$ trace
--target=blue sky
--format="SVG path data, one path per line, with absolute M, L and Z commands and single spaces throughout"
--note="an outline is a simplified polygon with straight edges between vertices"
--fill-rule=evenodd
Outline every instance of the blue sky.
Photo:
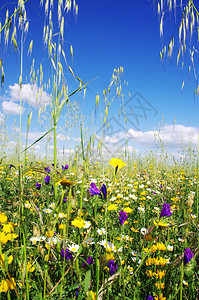
M 183 136 L 184 143 L 188 145 L 189 141 L 189 136 L 193 136 L 193 142 L 196 146 L 199 124 L 199 108 L 198 97 L 194 97 L 195 79 L 192 72 L 188 76 L 188 57 L 185 61 L 184 69 L 176 65 L 176 58 L 178 39 L 178 28 L 174 19 L 178 22 L 181 14 L 181 9 L 176 9 L 176 18 L 168 13 L 165 14 L 164 37 L 160 38 L 158 10 L 152 1 L 142 0 L 109 1 L 101 0 L 78 1 L 78 18 L 71 12 L 65 14 L 64 47 L 68 63 L 73 69 L 75 74 L 85 82 L 97 78 L 89 84 L 84 102 L 81 96 L 77 95 L 71 99 L 77 101 L 81 112 L 86 116 L 85 127 L 87 124 L 89 135 L 93 130 L 99 134 L 101 124 L 100 111 L 104 114 L 103 91 L 109 85 L 114 68 L 123 67 L 124 73 L 121 78 L 128 82 L 128 86 L 123 85 L 124 96 L 124 103 L 130 103 L 126 108 L 132 108 L 138 106 L 138 102 L 144 104 L 146 109 L 146 116 L 139 106 L 136 111 L 139 116 L 139 122 L 136 123 L 135 117 L 129 115 L 129 121 L 125 127 L 123 118 L 118 117 L 119 107 L 121 103 L 116 97 L 109 111 L 109 118 L 112 123 L 113 131 L 106 131 L 105 139 L 109 146 L 115 143 L 121 145 L 125 135 L 129 137 L 131 148 L 140 151 L 149 146 L 154 148 L 153 135 L 153 130 L 158 128 L 164 116 L 164 123 L 160 130 L 161 139 L 175 151 L 181 151 L 181 142 L 179 137 Z M 45 83 L 52 74 L 47 52 L 42 41 L 43 27 L 45 20 L 44 9 L 36 3 L 40 1 L 31 1 L 26 3 L 27 17 L 30 21 L 29 30 L 25 37 L 23 80 L 24 88 L 24 111 L 22 119 L 23 132 L 25 136 L 27 120 L 27 112 L 32 110 L 33 116 L 30 128 L 29 143 L 31 143 L 50 127 L 49 118 L 44 114 L 42 124 L 38 124 L 38 107 L 34 107 L 36 91 L 30 96 L 30 82 L 29 75 L 33 56 L 35 60 L 36 70 L 42 62 Z M 20 55 L 14 52 L 14 48 L 10 41 L 6 47 L 2 34 L 0 52 L 5 72 L 5 85 L 1 92 L 1 112 L 9 117 L 7 123 L 10 128 L 15 120 L 17 129 L 19 122 L 17 93 L 20 71 Z M 60 132 L 60 151 L 64 145 L 66 149 L 74 147 L 75 141 L 79 142 L 80 128 L 70 131 L 63 131 L 66 116 L 64 110 L 62 119 L 59 124 L 63 128 Z M 161 62 L 159 54 L 165 41 L 168 45 L 170 36 L 174 33 L 175 39 L 175 47 L 173 56 Z M 67 68 L 65 74 L 71 92 L 78 87 Z M 0 18 L 2 25 L 5 18 L 6 8 L 10 11 L 9 15 L 13 12 L 15 4 L 8 4 L 0 12 Z M 94 121 L 91 115 L 95 110 L 95 97 L 98 93 L 100 97 L 100 107 Z M 27 56 L 29 44 L 32 39 L 34 40 L 32 56 Z M 46 90 L 42 101 L 48 102 L 50 91 Z M 73 45 L 74 55 L 73 61 L 70 56 L 70 45 Z M 1 7 L 9 1 L 2 0 Z M 181 88 L 183 80 L 185 84 L 182 92 Z M 68 135 L 67 144 L 63 138 Z M 37 147 L 42 149 L 42 141 Z M 56 14 L 52 17 L 56 21 Z M 51 108 L 47 105 L 47 111 Z M 56 0 L 54 6 L 58 5 Z

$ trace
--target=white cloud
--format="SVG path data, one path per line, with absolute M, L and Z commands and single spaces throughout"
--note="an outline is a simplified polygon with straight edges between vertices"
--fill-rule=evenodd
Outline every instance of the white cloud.
M 9 113 L 13 115 L 16 115 L 20 114 L 20 105 L 18 105 L 18 104 L 11 101 L 3 101 L 2 104 L 2 108 L 5 113 Z M 22 106 L 21 109 L 22 115 L 25 110 L 24 106 L 23 108 Z
M 145 146 L 151 146 L 160 144 L 160 142 L 170 147 L 177 147 L 181 148 L 181 147 L 190 143 L 194 145 L 198 145 L 198 140 L 199 128 L 193 127 L 187 127 L 183 125 L 178 124 L 174 125 L 166 125 L 159 130 L 149 131 L 135 131 L 134 129 L 130 129 L 126 132 L 119 132 L 112 135 L 108 135 L 104 136 L 103 142 L 108 145 L 118 145 L 118 146 L 127 140 L 140 145 Z M 96 138 L 100 138 L 97 135 Z
M 8 95 L 9 93 L 9 99 L 12 101 L 20 101 L 20 96 L 21 98 L 21 100 L 29 104 L 34 107 L 44 107 L 42 106 L 47 105 L 51 103 L 50 95 L 44 91 L 43 91 L 35 84 L 33 85 L 29 84 L 30 83 L 22 85 L 21 91 L 19 84 L 15 83 L 14 85 L 9 85 L 9 89 L 7 92 Z

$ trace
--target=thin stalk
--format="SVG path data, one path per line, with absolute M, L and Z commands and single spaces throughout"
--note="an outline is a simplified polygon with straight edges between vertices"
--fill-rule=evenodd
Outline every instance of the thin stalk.
M 57 144 L 56 133 L 56 129 L 57 125 L 55 123 L 54 126 L 54 177 L 56 178 L 57 160 Z M 57 186 L 58 185 L 54 184 L 54 189 L 55 201 L 56 203 L 57 197 Z
M 22 24 L 21 41 L 21 56 L 20 61 L 21 59 L 20 66 L 20 124 L 19 141 L 19 160 L 20 182 L 20 196 L 22 196 L 22 169 L 21 164 L 22 160 L 21 155 L 21 148 L 22 150 L 21 143 L 21 139 L 22 133 L 21 135 L 22 127 L 22 94 L 21 96 L 22 83 L 23 65 L 23 26 Z
M 29 289 L 28 276 L 27 263 L 26 248 L 26 242 L 25 233 L 23 230 L 23 237 L 24 247 L 23 245 L 24 253 L 25 268 L 26 278 L 26 292 L 27 300 L 29 300 Z
M 182 259 L 181 268 L 181 272 L 180 287 L 180 299 L 178 300 L 183 300 L 183 284 L 184 270 L 184 266 L 183 261 Z
M 197 221 L 199 221 L 199 215 L 198 217 L 199 211 L 199 193 L 198 189 L 199 173 L 198 169 L 199 165 L 199 130 L 198 133 L 198 146 L 197 161 L 197 184 L 196 188 L 197 186 L 196 192 L 197 200 L 196 198 L 197 204 L 196 202 L 197 216 Z

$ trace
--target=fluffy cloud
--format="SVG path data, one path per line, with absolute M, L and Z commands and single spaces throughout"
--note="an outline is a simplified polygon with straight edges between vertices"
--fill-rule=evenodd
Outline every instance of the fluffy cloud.
M 5 99 L 2 103 L 2 108 L 5 113 L 9 113 L 13 115 L 17 115 L 20 114 L 20 105 L 18 105 L 18 104 L 11 101 L 5 101 Z M 23 106 L 21 109 L 22 114 L 25 110 L 25 109 Z
M 29 104 L 34 107 L 42 106 L 50 104 L 50 95 L 44 91 L 41 90 L 36 84 L 32 85 L 30 84 L 26 84 L 22 85 L 21 92 L 19 84 L 15 83 L 14 85 L 9 85 L 9 90 L 8 92 L 12 101 L 19 101 L 20 99 L 20 93 L 21 93 L 21 100 Z
M 191 143 L 196 146 L 198 142 L 198 128 L 194 127 L 188 127 L 178 124 L 174 125 L 166 125 L 159 130 L 149 131 L 137 131 L 133 129 L 130 129 L 126 132 L 121 132 L 121 131 L 111 135 L 105 135 L 103 141 L 107 145 L 118 146 L 123 144 L 127 140 L 130 142 L 132 139 L 133 144 L 144 146 L 153 146 L 157 145 L 161 143 L 170 147 L 180 147 Z M 96 136 L 97 139 L 100 139 L 100 136 Z
M 2 102 L 2 108 L 5 113 L 9 113 L 15 115 L 20 113 L 20 106 L 15 102 L 19 102 L 21 97 L 22 102 L 30 105 L 33 107 L 43 107 L 51 103 L 51 98 L 49 94 L 44 91 L 42 91 L 35 83 L 34 85 L 26 84 L 22 85 L 21 91 L 19 84 L 15 83 L 14 85 L 9 85 L 9 90 L 6 91 L 6 97 L 1 97 L 3 101 Z M 24 106 L 22 107 L 22 114 L 25 110 Z
M 132 129 L 128 129 L 129 138 L 134 140 L 138 143 L 143 145 L 147 145 L 161 142 L 170 146 L 177 146 L 184 144 L 189 144 L 191 141 L 194 145 L 198 143 L 198 128 L 194 127 L 188 127 L 181 125 L 177 124 L 175 125 L 166 125 L 158 131 L 157 130 L 151 131 L 142 132 L 140 131 L 135 131 Z

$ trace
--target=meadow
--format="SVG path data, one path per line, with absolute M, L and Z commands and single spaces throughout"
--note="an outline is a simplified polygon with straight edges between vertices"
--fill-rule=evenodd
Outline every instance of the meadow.
M 9 3 L 1 7 L 1 14 L 5 13 L 5 18 L 0 23 L 0 33 L 4 33 L 1 43 L 7 51 L 12 47 L 20 62 L 20 74 L 17 86 L 19 90 L 19 115 L 16 133 L 17 142 L 12 153 L 8 151 L 9 138 L 13 138 L 9 132 L 5 135 L 5 123 L 1 128 L 0 177 L 0 299 L 37 299 L 86 299 L 94 300 L 113 299 L 182 300 L 186 299 L 191 300 L 199 299 L 199 251 L 198 247 L 199 213 L 198 192 L 199 175 L 198 156 L 191 151 L 181 160 L 172 160 L 167 164 L 163 147 L 163 160 L 158 153 L 136 156 L 126 151 L 108 159 L 102 148 L 102 141 L 98 142 L 98 147 L 94 149 L 98 159 L 91 157 L 95 135 L 90 135 L 88 145 L 85 149 L 84 127 L 81 121 L 78 129 L 81 137 L 74 153 L 61 160 L 58 142 L 58 131 L 64 108 L 70 115 L 75 105 L 73 96 L 82 92 L 84 101 L 88 84 L 80 79 L 69 64 L 68 53 L 73 61 L 73 47 L 64 48 L 64 21 L 68 12 L 72 9 L 75 16 L 78 12 L 78 6 L 75 1 L 66 0 L 64 5 L 62 0 L 57 1 L 55 7 L 52 0 L 41 1 L 41 8 L 44 12 L 44 22 L 42 44 L 50 71 L 45 73 L 47 69 L 33 59 L 29 71 L 24 66 L 34 50 L 34 40 L 27 45 L 30 29 L 26 9 L 29 1 L 20 0 L 10 14 Z M 110 108 L 112 103 L 111 90 L 121 99 L 120 114 L 124 107 L 124 101 L 121 78 L 123 67 L 114 69 L 110 84 L 103 92 L 104 102 L 96 94 L 95 103 L 96 113 L 102 114 L 102 124 L 108 127 Z M 45 132 L 31 144 L 28 139 L 33 113 L 38 114 L 38 124 L 43 115 L 50 120 Z M 32 147 L 43 141 L 48 136 L 52 139 L 51 158 L 45 155 L 39 160 Z M 36 90 L 33 108 L 29 102 L 28 112 L 25 119 L 24 113 L 25 101 L 22 96 L 26 82 L 30 82 L 32 90 Z M 45 90 L 49 91 L 50 102 L 36 110 Z M 3 89 L 6 79 L 4 60 L 0 59 L 1 84 Z M 71 93 L 66 79 L 66 74 L 75 79 L 76 88 Z M 27 129 L 22 126 L 23 119 L 27 120 Z M 27 137 L 23 140 L 24 129 Z M 77 113 L 75 123 L 80 118 Z
M 1 280 L 0 285 L 1 299 L 190 299 L 198 299 L 198 228 L 198 168 L 188 168 L 184 169 L 179 165 L 170 166 L 165 170 L 159 162 L 148 160 L 148 165 L 130 159 L 125 162 L 117 158 L 113 158 L 107 163 L 103 165 L 97 161 L 91 164 L 87 163 L 80 167 L 80 163 L 77 158 L 55 168 L 51 163 L 32 162 L 26 157 L 27 165 L 23 169 L 23 190 L 20 192 L 19 166 L 12 164 L 1 164 L 0 171 L 1 208 L 0 221 L 1 225 L 0 240 Z M 57 188 L 57 197 L 55 202 L 54 183 Z

